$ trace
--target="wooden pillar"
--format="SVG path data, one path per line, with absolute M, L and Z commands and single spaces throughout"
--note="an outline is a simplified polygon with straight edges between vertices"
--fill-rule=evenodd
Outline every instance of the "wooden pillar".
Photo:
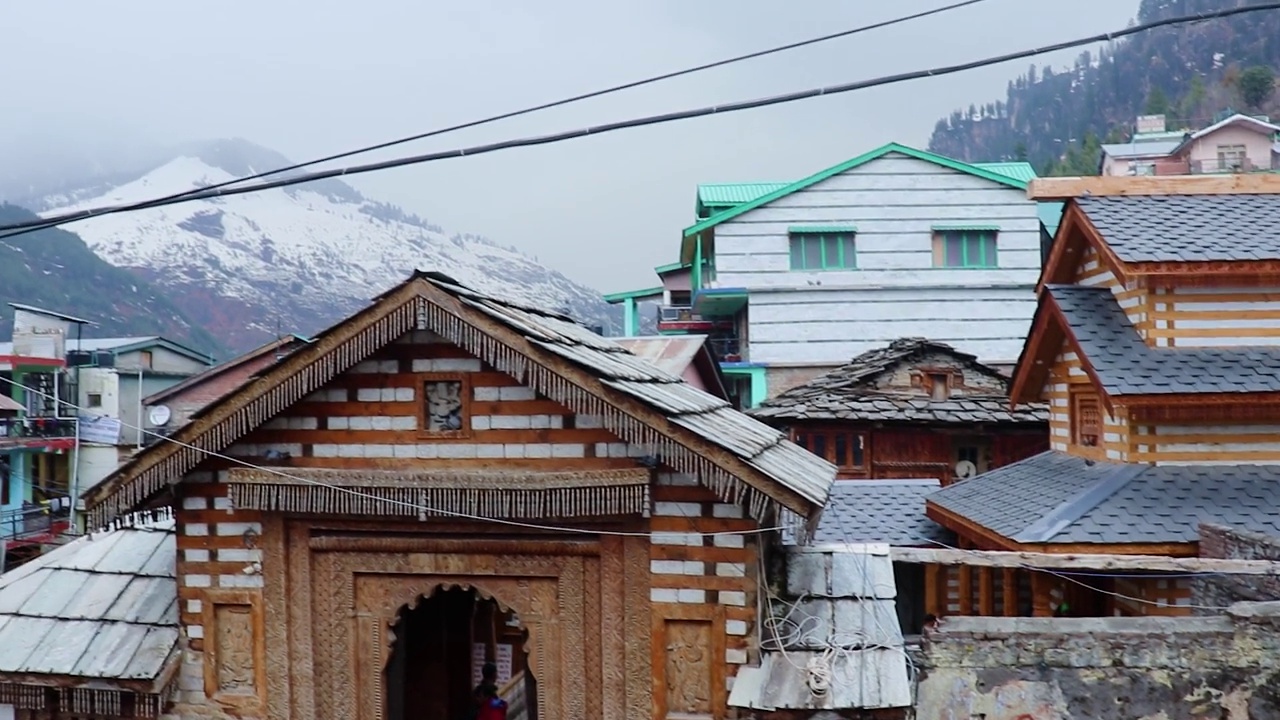
M 978 613 L 984 616 L 991 616 L 995 615 L 994 603 L 994 570 L 990 567 L 983 567 L 979 569 L 979 600 L 978 604 L 979 608 Z
M 1049 579 L 1045 573 L 1031 570 L 1032 607 L 1032 616 L 1037 617 L 1049 617 L 1053 615 L 1051 604 Z
M 972 567 L 965 565 L 959 565 L 959 606 L 958 610 L 960 615 L 965 616 L 973 614 L 972 610 Z
M 946 608 L 945 599 L 946 578 L 943 566 L 936 564 L 926 564 L 924 570 L 925 613 L 940 617 L 944 614 Z
M 1019 590 L 1015 568 L 1002 568 L 1002 615 L 1005 617 L 1015 617 L 1018 613 L 1018 594 Z

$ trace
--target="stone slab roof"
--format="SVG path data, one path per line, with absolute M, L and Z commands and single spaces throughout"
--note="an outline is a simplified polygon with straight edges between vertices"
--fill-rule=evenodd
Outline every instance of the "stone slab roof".
M 1078 205 L 1122 262 L 1190 262 L 1280 260 L 1280 195 L 1254 194 L 1204 195 L 1090 196 L 1075 199 Z
M 937 479 L 900 479 L 896 480 L 854 480 L 838 481 L 834 484 L 812 540 L 813 544 L 883 543 L 893 546 L 919 546 L 932 547 L 937 543 L 954 547 L 955 535 L 925 516 L 925 498 L 942 487 Z M 784 544 L 796 544 L 795 538 L 788 531 L 783 538 Z
M 924 394 L 877 387 L 876 380 L 901 365 L 928 354 L 938 353 L 952 356 L 970 371 L 984 374 L 1005 382 L 1004 376 L 994 369 L 977 362 L 973 355 L 960 352 L 949 345 L 920 338 L 903 338 L 859 355 L 845 365 L 767 400 L 747 413 L 765 421 L 825 420 L 948 423 L 1048 423 L 1048 408 L 1042 404 L 1024 404 L 1010 410 L 1007 394 L 955 395 L 936 402 Z
M 1062 314 L 1086 361 L 1094 370 L 1108 395 L 1280 392 L 1280 348 L 1262 347 L 1195 348 L 1155 348 L 1147 346 L 1109 289 L 1066 285 L 1047 285 L 1047 290 Z
M 174 656 L 178 638 L 178 597 L 176 583 L 176 543 L 172 518 L 151 524 L 121 528 L 80 538 L 0 576 L 0 683 L 7 675 L 28 683 L 36 676 L 71 678 L 108 683 L 119 681 L 162 682 Z
M 1275 536 L 1280 535 L 1280 465 L 1144 465 L 1091 461 L 1065 453 L 1050 451 L 949 486 L 929 495 L 928 502 L 1020 543 L 1086 543 L 1109 544 L 1152 543 L 1192 543 L 1197 541 L 1200 522 L 1214 522 Z

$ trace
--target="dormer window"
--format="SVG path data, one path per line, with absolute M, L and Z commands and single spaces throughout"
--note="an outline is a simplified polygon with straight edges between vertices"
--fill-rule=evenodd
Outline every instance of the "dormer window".
M 935 401 L 943 401 L 949 398 L 950 394 L 950 376 L 946 374 L 930 374 L 929 378 L 931 399 Z
M 1096 447 L 1100 445 L 1099 441 L 1102 434 L 1102 424 L 1098 398 L 1096 394 L 1090 393 L 1078 393 L 1073 396 L 1073 403 L 1071 417 L 1072 440 L 1074 444 L 1086 447 Z

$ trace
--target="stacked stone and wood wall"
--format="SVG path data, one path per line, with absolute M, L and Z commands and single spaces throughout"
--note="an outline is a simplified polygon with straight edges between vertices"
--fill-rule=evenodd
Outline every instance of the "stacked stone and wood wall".
M 528 521 L 536 524 L 607 529 L 632 537 L 548 532 L 438 517 L 417 518 L 389 505 L 384 518 L 361 516 L 316 523 L 370 536 L 397 531 L 379 556 L 396 568 L 413 565 L 411 552 L 443 552 L 446 532 L 454 554 L 478 550 L 561 548 L 567 555 L 547 551 L 547 562 L 572 569 L 588 596 L 582 609 L 563 597 L 549 613 L 561 613 L 557 633 L 576 622 L 586 638 L 602 638 L 603 650 L 586 652 L 587 669 L 572 668 L 553 657 L 546 672 L 573 674 L 565 683 L 566 720 L 606 716 L 625 704 L 627 719 L 680 715 L 728 718 L 727 694 L 739 665 L 756 661 L 759 535 L 736 533 L 757 531 L 759 524 L 690 477 L 663 467 L 643 468 L 646 449 L 621 443 L 596 417 L 576 415 L 430 333 L 417 331 L 390 345 L 240 440 L 226 454 L 268 470 L 247 470 L 233 460 L 210 458 L 178 486 L 179 596 L 186 645 L 175 717 L 256 717 L 306 714 L 307 704 L 278 705 L 290 692 L 269 669 L 306 648 L 281 649 L 298 637 L 292 628 L 279 627 L 273 603 L 287 603 L 293 613 L 305 596 L 288 596 L 272 582 L 287 582 L 290 594 L 323 566 L 319 546 L 332 551 L 344 540 L 308 535 L 307 525 L 323 516 L 267 512 L 236 507 L 230 481 L 248 474 L 265 476 L 327 469 L 336 471 L 648 473 L 643 499 L 651 515 Z M 444 379 L 463 383 L 467 428 L 451 437 L 427 437 L 423 432 L 423 384 Z M 343 697 L 359 689 L 318 688 L 333 705 L 317 715 L 368 706 L 378 699 Z M 449 574 L 501 572 L 501 568 L 429 567 L 422 571 Z M 494 599 L 513 607 L 519 603 L 497 591 Z M 631 578 L 639 562 L 649 571 L 638 579 Z M 375 624 L 355 632 L 379 632 Z

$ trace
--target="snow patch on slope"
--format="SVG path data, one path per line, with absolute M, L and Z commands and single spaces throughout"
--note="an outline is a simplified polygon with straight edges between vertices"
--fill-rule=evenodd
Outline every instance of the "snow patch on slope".
M 552 309 L 566 309 L 586 322 L 599 322 L 605 315 L 600 294 L 544 267 L 522 253 L 473 236 L 451 236 L 392 207 L 367 200 L 354 191 L 337 194 L 303 185 L 99 217 L 76 224 L 75 230 L 98 255 L 113 265 L 144 270 L 161 284 L 173 288 L 192 286 L 269 311 L 247 319 L 253 329 L 274 335 L 278 323 L 297 319 L 333 322 L 418 269 L 439 270 L 472 287 Z M 45 211 L 46 216 L 101 206 L 129 204 L 234 179 L 231 174 L 199 157 L 183 155 L 105 193 Z M 310 333 L 319 327 L 295 328 Z

